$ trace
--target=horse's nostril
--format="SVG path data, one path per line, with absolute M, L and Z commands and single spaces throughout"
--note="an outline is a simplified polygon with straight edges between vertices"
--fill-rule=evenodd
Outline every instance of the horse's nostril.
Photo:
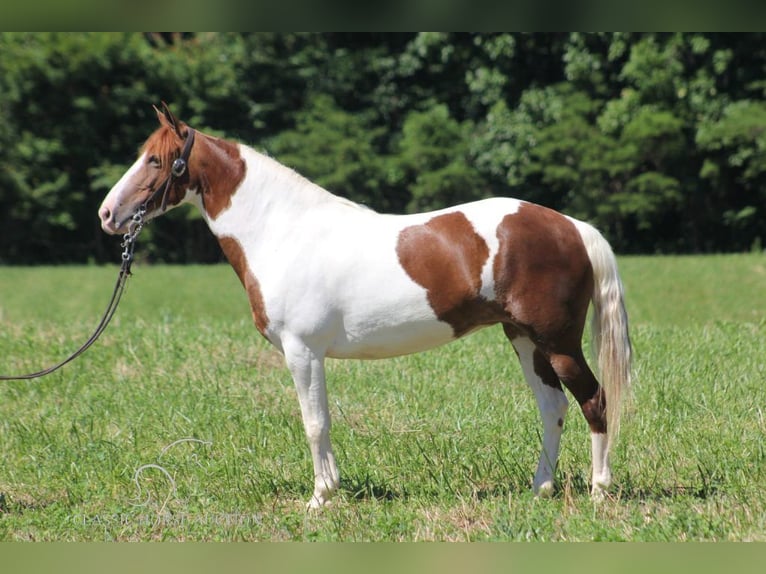
M 102 206 L 99 211 L 99 216 L 101 221 L 103 222 L 107 221 L 110 217 L 111 216 L 111 212 L 108 207 Z

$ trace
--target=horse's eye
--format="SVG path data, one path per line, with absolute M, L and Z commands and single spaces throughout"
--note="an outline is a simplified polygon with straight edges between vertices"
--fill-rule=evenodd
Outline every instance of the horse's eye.
M 153 155 L 148 158 L 148 159 L 147 163 L 153 167 L 156 168 L 160 168 L 161 164 L 160 160 L 157 156 Z

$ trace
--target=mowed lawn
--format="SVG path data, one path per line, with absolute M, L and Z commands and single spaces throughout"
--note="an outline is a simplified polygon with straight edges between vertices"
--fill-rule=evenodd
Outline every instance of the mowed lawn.
M 637 540 L 766 540 L 766 384 L 766 255 L 730 255 L 699 257 L 621 257 L 620 265 L 626 287 L 635 353 L 635 383 L 613 459 L 615 484 L 611 499 L 596 505 L 588 496 L 590 448 L 587 426 L 575 404 L 567 417 L 554 498 L 540 501 L 531 496 L 531 481 L 539 452 L 541 428 L 535 401 L 501 329 L 491 328 L 427 353 L 383 361 L 328 361 L 329 396 L 334 423 L 332 434 L 343 485 L 333 505 L 317 514 L 304 511 L 312 488 L 312 469 L 293 385 L 279 355 L 254 330 L 244 292 L 228 266 L 145 266 L 138 263 L 113 324 L 91 350 L 61 371 L 35 382 L 0 382 L 0 540 Z M 0 374 L 38 370 L 80 345 L 95 325 L 114 285 L 116 266 L 97 267 L 0 268 Z

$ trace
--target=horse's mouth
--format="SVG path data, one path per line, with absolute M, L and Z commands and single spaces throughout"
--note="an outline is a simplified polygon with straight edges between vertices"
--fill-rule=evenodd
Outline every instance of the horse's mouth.
M 102 222 L 102 227 L 101 225 L 103 231 L 110 235 L 115 235 L 122 234 L 127 232 L 127 226 L 118 227 L 110 223 Z
M 106 218 L 101 218 L 101 227 L 104 232 L 110 235 L 114 235 L 123 234 L 128 231 L 128 227 L 129 218 L 125 220 L 121 221 L 117 221 L 111 217 Z
M 113 235 L 127 233 L 131 216 L 119 218 L 119 213 L 117 213 L 105 205 L 102 205 L 98 213 L 101 224 L 102 230 L 108 234 Z

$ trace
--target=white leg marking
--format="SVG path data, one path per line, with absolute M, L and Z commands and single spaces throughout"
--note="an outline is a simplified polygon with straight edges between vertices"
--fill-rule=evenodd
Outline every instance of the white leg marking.
M 611 472 L 608 454 L 608 436 L 604 433 L 591 433 L 593 470 L 591 495 L 593 499 L 600 500 L 604 498 L 606 490 L 611 485 Z
M 300 404 L 304 427 L 313 460 L 314 472 L 314 492 L 307 505 L 311 509 L 319 508 L 327 503 L 339 486 L 339 474 L 330 442 L 330 430 L 331 424 L 326 389 L 324 366 L 324 357 L 316 354 L 303 344 L 297 341 L 292 344 L 284 344 L 284 350 L 287 363 L 293 377 Z
M 533 490 L 536 495 L 543 497 L 551 496 L 554 488 L 553 476 L 558 461 L 560 442 L 564 421 L 568 407 L 568 401 L 563 391 L 545 384 L 534 369 L 534 357 L 535 345 L 528 338 L 516 338 L 512 343 L 519 357 L 526 380 L 534 392 L 543 423 L 543 444 L 540 458 L 533 482 Z

